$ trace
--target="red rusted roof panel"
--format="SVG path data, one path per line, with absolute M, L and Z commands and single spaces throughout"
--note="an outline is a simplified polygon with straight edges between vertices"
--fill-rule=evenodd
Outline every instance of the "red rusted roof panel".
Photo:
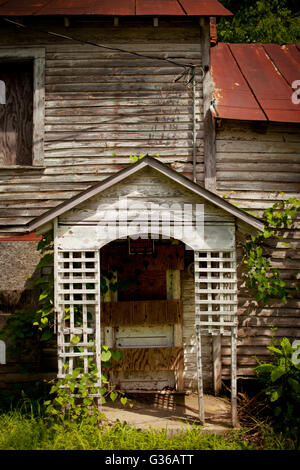
M 47 4 L 49 0 L 29 0 L 25 2 L 22 0 L 6 0 L 5 2 L 1 3 L 0 8 L 0 15 L 5 16 L 23 16 L 32 15 L 38 11 L 42 8 Z
M 296 45 L 291 44 L 282 46 L 275 44 L 264 44 L 263 46 L 265 50 L 275 65 L 291 87 L 294 80 L 300 79 L 300 53 Z
M 188 16 L 194 16 L 192 15 L 201 16 L 233 16 L 233 14 L 227 9 L 217 0 L 178 0 L 182 6 Z
M 237 62 L 253 93 L 270 121 L 277 121 L 300 122 L 300 107 L 292 102 L 292 89 L 274 65 L 266 53 L 262 45 L 256 44 L 250 44 L 246 45 L 240 44 L 230 44 L 230 48 Z
M 296 47 L 292 45 L 286 46 L 254 44 L 220 44 L 212 49 L 212 75 L 215 86 L 216 108 L 217 113 L 220 117 L 232 119 L 265 120 L 280 122 L 300 122 L 300 104 L 293 103 L 292 98 L 293 93 L 292 82 L 300 76 L 300 65 L 297 59 L 299 52 Z
M 136 15 L 182 15 L 186 15 L 184 11 L 177 0 L 136 0 Z
M 0 15 L 5 16 L 16 16 L 20 15 L 24 16 L 35 15 L 113 15 L 117 16 L 152 15 L 170 15 L 191 16 L 195 15 L 202 16 L 226 16 L 233 15 L 216 0 L 8 0 L 0 1 Z
M 70 15 L 127 15 L 135 15 L 135 0 L 103 0 L 99 1 L 91 0 L 51 0 L 47 5 L 36 13 L 36 15 L 55 15 L 59 14 Z
M 35 232 L 30 232 L 32 233 L 21 235 L 0 235 L 0 242 L 7 241 L 34 241 L 36 242 L 42 239 L 42 236 L 38 235 L 37 236 Z
M 215 107 L 218 115 L 223 118 L 232 119 L 259 120 L 266 120 L 266 117 L 249 88 L 247 83 L 236 62 L 227 44 L 219 43 L 218 46 L 211 48 L 212 76 L 214 84 L 214 89 Z

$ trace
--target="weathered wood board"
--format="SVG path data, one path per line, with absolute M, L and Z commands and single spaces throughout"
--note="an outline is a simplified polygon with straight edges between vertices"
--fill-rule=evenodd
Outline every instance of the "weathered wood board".
M 111 326 L 115 327 L 127 325 L 143 325 L 172 324 L 182 322 L 182 304 L 181 300 L 159 300 L 137 301 L 131 300 L 133 301 L 113 302 L 104 302 L 102 305 L 101 320 L 102 326 Z
M 113 366 L 113 370 L 128 371 L 172 371 L 177 370 L 183 367 L 183 349 L 181 348 L 170 347 L 158 348 L 152 347 L 154 348 L 125 348 L 121 349 L 123 353 L 124 357 Z

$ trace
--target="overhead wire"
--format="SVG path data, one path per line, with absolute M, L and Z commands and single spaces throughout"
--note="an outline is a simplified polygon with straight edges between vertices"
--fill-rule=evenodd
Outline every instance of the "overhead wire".
M 198 67 L 201 71 L 201 81 L 204 77 L 204 71 L 202 67 L 198 65 L 194 64 L 183 64 L 167 57 L 162 57 L 145 54 L 140 53 L 135 51 L 130 51 L 126 49 L 114 46 L 110 46 L 94 42 L 59 33 L 25 25 L 17 21 L 7 18 L 3 18 L 3 20 L 21 28 L 30 30 L 36 32 L 38 32 L 57 37 L 96 47 L 108 50 L 124 53 L 133 55 L 137 57 L 142 58 L 152 59 L 164 61 L 176 66 L 181 67 L 185 70 L 177 77 L 173 80 L 176 82 L 182 79 L 183 77 L 187 76 L 186 82 L 188 86 L 192 82 L 196 67 Z
M 193 180 L 195 183 L 197 179 L 196 170 L 197 139 L 196 122 L 196 68 L 198 68 L 201 72 L 200 82 L 203 80 L 205 73 L 203 67 L 195 64 L 183 64 L 167 57 L 162 57 L 144 54 L 134 51 L 130 51 L 126 49 L 114 46 L 110 46 L 98 43 L 51 31 L 29 26 L 7 18 L 3 18 L 3 20 L 18 27 L 64 39 L 91 46 L 132 55 L 141 58 L 151 59 L 163 61 L 182 68 L 185 69 L 174 80 L 174 82 L 178 82 L 184 78 L 187 86 L 192 89 L 193 128 L 192 132 L 193 150 Z

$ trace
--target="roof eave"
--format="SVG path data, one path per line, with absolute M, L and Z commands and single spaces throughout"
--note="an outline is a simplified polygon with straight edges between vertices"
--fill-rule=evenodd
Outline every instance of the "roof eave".
M 187 178 L 150 156 L 145 156 L 144 158 L 95 185 L 70 199 L 67 203 L 65 202 L 29 222 L 26 226 L 28 233 L 37 229 L 86 200 L 100 193 L 146 167 L 152 168 L 179 184 L 185 187 L 191 191 L 239 219 L 259 231 L 264 231 L 264 225 L 262 221 L 234 206 L 219 196 L 201 187 Z

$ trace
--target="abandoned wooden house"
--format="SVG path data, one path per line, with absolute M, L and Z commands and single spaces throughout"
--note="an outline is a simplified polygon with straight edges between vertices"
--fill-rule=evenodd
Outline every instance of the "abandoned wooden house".
M 52 231 L 54 238 L 54 284 L 57 340 L 56 369 L 49 372 L 61 378 L 75 366 L 78 355 L 83 356 L 85 372 L 89 371 L 89 359 L 94 358 L 99 372 L 101 368 L 101 345 L 123 350 L 123 357 L 110 374 L 111 383 L 126 391 L 198 390 L 200 419 L 204 421 L 203 392 L 219 393 L 222 380 L 231 380 L 232 418 L 236 424 L 236 397 L 238 381 L 253 378 L 254 355 L 264 357 L 275 326 L 277 336 L 299 337 L 299 300 L 293 299 L 285 305 L 275 300 L 263 307 L 258 305 L 247 291 L 242 277 L 241 248 L 250 234 L 263 230 L 262 211 L 280 198 L 300 195 L 300 105 L 293 100 L 293 82 L 300 78 L 300 52 L 296 46 L 217 44 L 211 40 L 210 18 L 232 15 L 216 0 L 152 0 L 71 1 L 61 0 L 0 0 L 0 257 L 1 261 L 0 288 L 0 326 L 4 326 L 9 315 L 29 300 L 32 287 L 30 280 L 40 259 L 37 244 L 40 235 Z M 292 284 L 299 267 L 299 225 L 298 221 L 284 236 L 292 244 L 288 248 L 278 241 L 271 248 L 273 265 L 281 268 L 285 279 Z M 22 379 L 17 364 L 7 356 L 1 342 L 0 388 Z M 118 287 L 101 292 L 101 283 L 110 277 Z M 49 373 L 41 358 L 39 371 Z M 131 155 L 144 156 L 132 164 Z M 80 339 L 75 345 L 71 338 L 75 335 Z

